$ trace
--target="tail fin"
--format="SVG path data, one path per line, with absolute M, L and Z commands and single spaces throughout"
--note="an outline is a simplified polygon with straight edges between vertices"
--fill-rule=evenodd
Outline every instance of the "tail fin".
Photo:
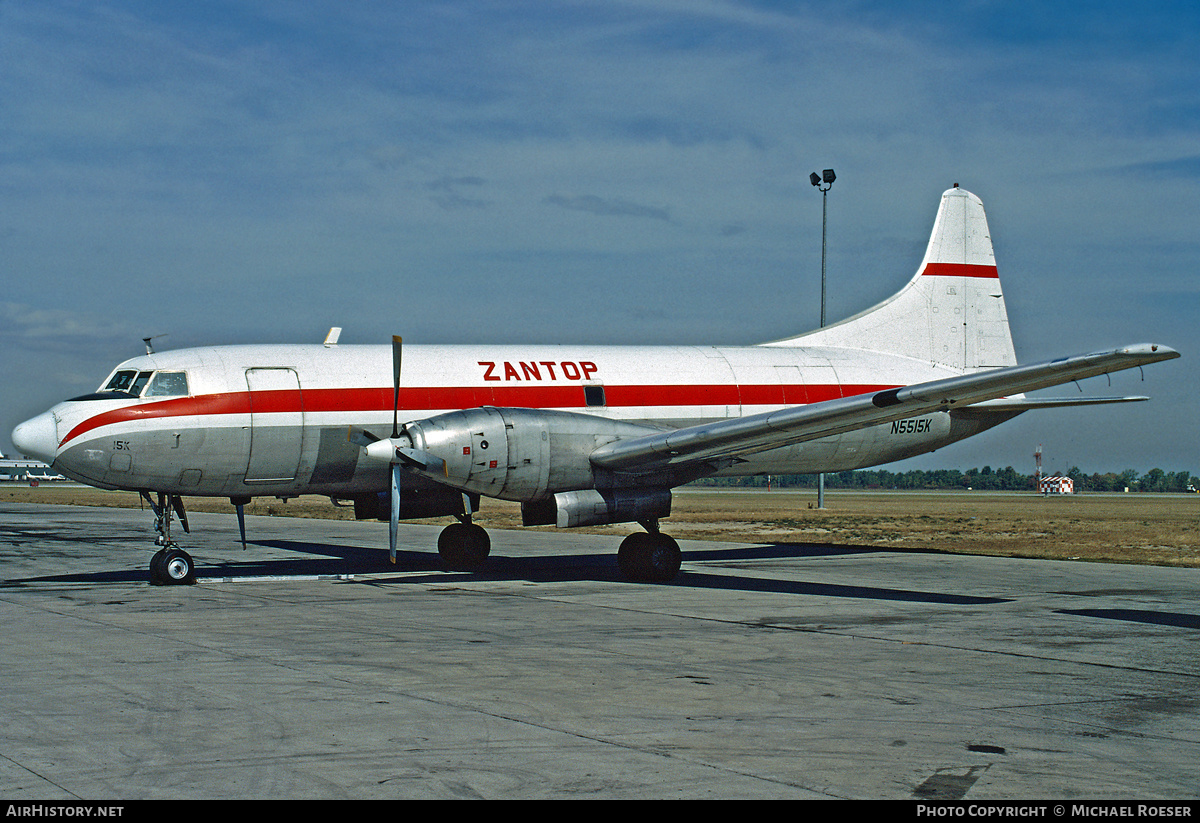
M 800 336 L 767 344 L 775 346 L 827 346 L 856 348 L 909 356 L 964 371 L 1013 365 L 1017 364 L 984 209 L 980 198 L 956 186 L 944 193 L 925 256 L 915 277 L 899 292 L 883 302 L 848 319 Z

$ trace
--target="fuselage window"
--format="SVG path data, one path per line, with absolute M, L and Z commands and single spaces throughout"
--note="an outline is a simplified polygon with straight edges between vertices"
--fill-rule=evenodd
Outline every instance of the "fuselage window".
M 590 407 L 606 406 L 604 387 L 601 385 L 584 385 L 585 404 Z
M 144 397 L 186 396 L 188 392 L 188 386 L 185 372 L 172 372 L 158 371 L 154 376 L 145 392 Z

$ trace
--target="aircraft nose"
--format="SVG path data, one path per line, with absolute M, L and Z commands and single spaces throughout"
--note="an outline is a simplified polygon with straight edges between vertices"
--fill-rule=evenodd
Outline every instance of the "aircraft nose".
M 25 455 L 42 461 L 48 464 L 53 463 L 59 445 L 55 418 L 51 412 L 45 412 L 18 425 L 13 431 L 11 437 L 14 446 Z

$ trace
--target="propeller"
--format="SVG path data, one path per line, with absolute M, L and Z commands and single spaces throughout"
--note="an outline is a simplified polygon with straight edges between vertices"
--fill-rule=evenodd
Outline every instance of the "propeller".
M 399 404 L 399 388 L 402 354 L 402 337 L 392 336 L 393 383 L 393 422 L 391 438 L 386 440 L 364 429 L 350 425 L 347 434 L 348 441 L 363 448 L 368 457 L 389 461 L 391 469 L 390 489 L 389 546 L 389 557 L 392 564 L 396 563 L 401 481 L 400 474 L 402 457 L 393 442 L 400 437 L 398 418 Z
M 389 532 L 389 557 L 392 564 L 396 563 L 401 481 L 400 477 L 401 467 L 397 460 L 391 460 L 390 509 Z M 399 393 L 402 356 L 402 337 L 393 335 L 392 340 L 393 380 L 393 420 L 392 439 L 399 439 L 398 420 Z
M 393 378 L 393 424 L 390 438 L 384 439 L 366 430 L 351 425 L 347 435 L 349 441 L 361 447 L 369 458 L 388 462 L 391 468 L 389 534 L 389 556 L 392 563 L 396 562 L 399 517 L 402 483 L 402 472 L 407 469 L 424 472 L 437 471 L 447 475 L 448 468 L 444 460 L 413 447 L 412 438 L 407 437 L 407 445 L 399 445 L 405 442 L 406 433 L 399 423 L 399 395 L 402 357 L 402 337 L 392 336 Z

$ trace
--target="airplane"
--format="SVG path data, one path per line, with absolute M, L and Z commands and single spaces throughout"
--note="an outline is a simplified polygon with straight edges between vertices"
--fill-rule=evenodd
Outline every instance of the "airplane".
M 26 472 L 25 479 L 29 481 L 43 482 L 44 481 L 64 481 L 68 479 L 60 474 L 53 474 L 48 471 L 38 471 L 32 470 Z
M 523 524 L 568 527 L 635 522 L 645 528 L 624 538 L 617 551 L 617 566 L 628 580 L 668 582 L 680 571 L 681 550 L 659 523 L 671 513 L 672 489 L 703 477 L 834 472 L 882 464 L 932 451 L 989 429 L 1028 410 L 1147 400 L 1143 397 L 1037 399 L 1026 392 L 1179 357 L 1166 345 L 1139 344 L 1019 366 L 982 201 L 956 184 L 943 194 L 925 255 L 915 274 L 895 295 L 849 319 L 797 336 L 750 346 L 430 345 L 339 345 L 336 327 L 322 344 L 220 346 L 153 352 L 124 361 L 94 393 L 67 400 L 15 427 L 12 443 L 72 479 L 101 488 L 138 491 L 154 509 L 157 550 L 149 563 L 151 584 L 194 583 L 195 562 L 171 537 L 173 514 L 188 532 L 183 496 L 227 496 L 236 509 L 245 547 L 244 505 L 256 496 L 324 495 L 336 504 L 352 501 L 357 518 L 389 521 L 389 558 L 395 563 L 399 520 L 422 517 L 454 517 L 436 541 L 447 569 L 477 570 L 491 551 L 489 534 L 472 519 L 484 497 L 520 502 Z

